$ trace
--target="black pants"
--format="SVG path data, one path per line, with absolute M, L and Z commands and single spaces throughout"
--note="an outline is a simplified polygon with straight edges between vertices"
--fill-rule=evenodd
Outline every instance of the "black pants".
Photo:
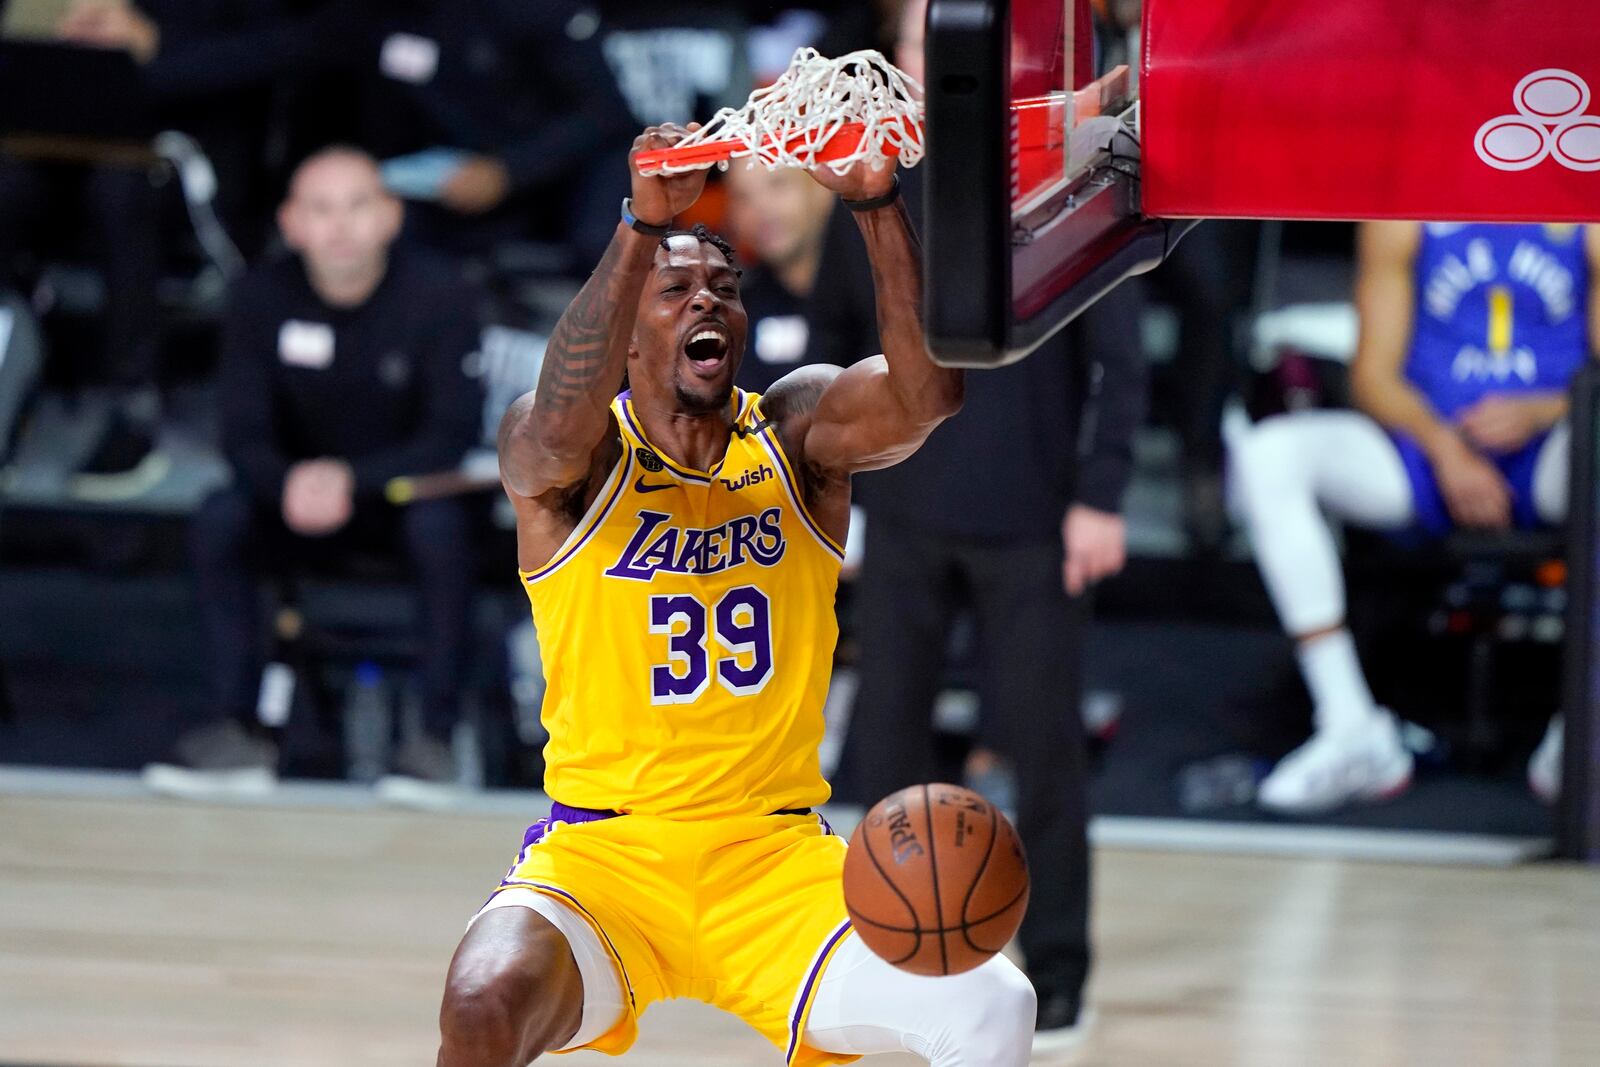
M 98 370 L 111 384 L 125 390 L 155 384 L 159 351 L 157 289 L 160 266 L 159 197 L 144 170 L 136 168 L 27 163 L 0 156 L 0 280 L 9 275 L 25 252 L 35 252 L 64 223 L 76 222 L 106 279 L 105 362 Z
M 258 579 L 262 569 L 284 571 L 290 561 L 331 562 L 342 549 L 400 544 L 416 574 L 422 654 L 419 666 L 425 730 L 434 737 L 447 740 L 459 714 L 469 636 L 469 615 L 474 573 L 469 509 L 461 502 L 452 500 L 421 502 L 398 509 L 383 503 L 361 504 L 348 526 L 326 538 L 303 538 L 290 533 L 277 512 L 256 501 L 238 487 L 213 493 L 201 506 L 191 522 L 191 552 L 196 572 L 201 619 L 207 643 L 217 711 L 253 721 L 261 668 Z
M 1087 838 L 1086 756 L 1080 716 L 1081 603 L 1067 597 L 1062 584 L 1063 548 L 1058 540 L 988 543 L 948 537 L 869 517 L 857 606 L 861 650 L 860 679 L 840 776 L 868 805 L 898 789 L 931 779 L 936 764 L 930 723 L 950 627 L 959 610 L 970 609 L 975 617 L 985 666 L 981 697 L 984 737 L 1010 759 L 1016 773 L 1018 829 L 1028 854 L 1033 892 L 1020 935 L 1029 973 L 1042 994 L 1080 995 L 1090 964 L 1088 921 L 1090 871 Z

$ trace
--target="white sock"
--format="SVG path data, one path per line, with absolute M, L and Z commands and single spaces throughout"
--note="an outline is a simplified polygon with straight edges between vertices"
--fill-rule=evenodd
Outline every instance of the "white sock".
M 1313 698 L 1315 725 L 1319 732 L 1362 728 L 1376 715 L 1376 705 L 1361 669 L 1352 636 L 1347 628 L 1341 628 L 1298 644 L 1297 655 L 1302 676 Z

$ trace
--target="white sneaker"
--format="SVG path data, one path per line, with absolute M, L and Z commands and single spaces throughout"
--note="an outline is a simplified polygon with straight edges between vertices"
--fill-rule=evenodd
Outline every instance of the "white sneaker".
M 1552 718 L 1541 742 L 1529 760 L 1527 775 L 1529 786 L 1534 795 L 1547 804 L 1555 804 L 1560 796 L 1562 780 L 1564 737 L 1563 719 L 1559 714 Z
M 1404 791 L 1410 784 L 1413 766 L 1412 754 L 1402 745 L 1394 718 L 1386 709 L 1379 709 L 1368 726 L 1336 732 L 1322 731 L 1280 761 L 1261 783 L 1256 794 L 1260 806 L 1284 814 L 1307 814 L 1329 811 L 1354 801 L 1388 800 Z
M 458 805 L 468 794 L 460 785 L 457 759 L 450 743 L 419 735 L 407 739 L 395 756 L 393 772 L 380 778 L 376 784 L 376 794 L 380 800 L 394 805 L 429 811 L 447 810 Z
M 469 795 L 467 790 L 455 783 L 438 783 L 403 775 L 385 775 L 377 780 L 374 787 L 376 797 L 384 803 L 415 810 L 434 812 L 448 811 L 461 805 Z
M 201 770 L 174 764 L 153 763 L 143 766 L 141 778 L 146 788 L 159 795 L 188 800 L 255 800 L 270 796 L 277 786 L 277 777 L 269 768 L 253 767 L 218 770 Z
M 252 732 L 236 720 L 226 717 L 187 731 L 175 744 L 175 761 L 149 764 L 143 770 L 142 779 L 147 788 L 159 794 L 185 799 L 205 800 L 258 799 L 269 795 L 276 786 L 277 747 L 271 741 Z

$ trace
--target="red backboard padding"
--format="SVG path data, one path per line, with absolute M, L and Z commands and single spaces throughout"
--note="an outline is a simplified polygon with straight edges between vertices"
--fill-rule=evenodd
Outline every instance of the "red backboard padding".
M 1583 0 L 1145 0 L 1145 52 L 1141 77 L 1144 212 L 1157 217 L 1393 218 L 1453 221 L 1600 221 L 1600 116 L 1600 10 Z

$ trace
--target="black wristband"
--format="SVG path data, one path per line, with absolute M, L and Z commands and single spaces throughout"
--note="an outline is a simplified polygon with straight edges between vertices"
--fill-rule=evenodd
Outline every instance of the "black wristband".
M 892 185 L 887 192 L 877 197 L 860 200 L 841 199 L 843 204 L 852 211 L 857 212 L 871 211 L 893 204 L 900 196 L 900 181 L 897 173 L 892 178 Z
M 643 235 L 659 238 L 665 237 L 672 230 L 671 221 L 664 225 L 651 224 L 638 219 L 633 213 L 631 201 L 631 197 L 625 197 L 622 202 L 621 209 L 621 220 L 635 230 Z

